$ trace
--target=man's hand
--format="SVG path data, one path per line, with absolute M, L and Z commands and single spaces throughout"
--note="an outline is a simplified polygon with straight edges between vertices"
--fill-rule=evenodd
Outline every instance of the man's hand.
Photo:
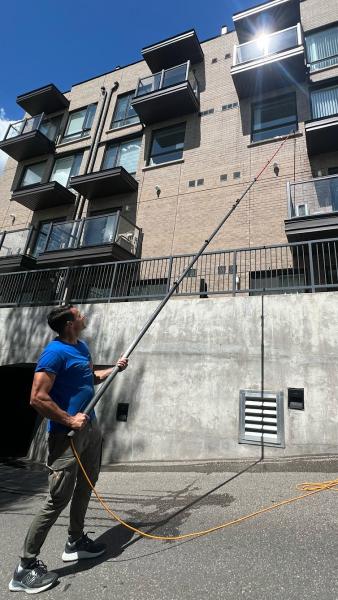
M 128 360 L 127 358 L 123 358 L 121 354 L 121 356 L 120 358 L 117 362 L 116 365 L 119 369 L 121 371 L 125 370 L 127 368 L 128 364 Z
M 87 414 L 83 413 L 77 413 L 76 415 L 70 418 L 70 427 L 74 430 L 80 430 L 84 429 L 89 420 L 89 418 Z

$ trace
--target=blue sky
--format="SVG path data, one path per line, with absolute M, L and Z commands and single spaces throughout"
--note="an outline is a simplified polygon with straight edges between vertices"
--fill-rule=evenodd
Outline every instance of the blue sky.
M 142 47 L 194 27 L 201 41 L 219 34 L 221 25 L 225 24 L 232 28 L 232 14 L 262 1 L 252 0 L 125 0 L 121 2 L 113 0 L 43 0 L 4 0 L 1 7 L 2 27 L 0 42 L 1 54 L 0 85 L 0 121 L 21 119 L 23 112 L 15 103 L 16 96 L 51 82 L 55 83 L 62 91 L 69 90 L 72 84 L 110 70 L 119 65 L 124 65 L 141 59 L 140 51 Z

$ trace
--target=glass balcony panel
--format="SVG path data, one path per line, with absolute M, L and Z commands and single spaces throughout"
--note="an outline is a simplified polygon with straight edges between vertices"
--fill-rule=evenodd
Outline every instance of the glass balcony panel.
M 118 224 L 115 242 L 123 248 L 132 254 L 136 256 L 138 246 L 140 231 L 136 226 L 131 223 L 126 219 L 124 217 L 120 216 Z
M 186 64 L 184 64 L 164 71 L 163 77 L 163 81 L 162 88 L 173 86 L 181 83 L 186 80 L 186 72 L 187 68 Z
M 297 26 L 295 26 L 286 30 L 268 35 L 263 35 L 249 42 L 236 47 L 236 64 L 240 64 L 262 58 L 284 51 L 297 46 L 298 44 L 298 35 Z
M 48 242 L 45 251 L 59 250 L 62 249 L 75 248 L 77 245 L 79 228 L 81 221 L 70 221 L 66 222 L 53 224 Z
M 15 231 L 10 231 L 6 232 L 0 248 L 0 257 L 15 255 L 20 255 L 24 253 L 31 229 L 25 229 L 21 230 Z
M 290 183 L 290 218 L 297 217 L 336 212 L 338 211 L 338 176 L 329 176 L 331 177 L 316 178 L 303 182 Z
M 38 130 L 42 133 L 48 138 L 52 141 L 54 141 L 58 132 L 61 119 L 60 116 L 49 119 L 43 119 L 43 115 L 41 114 L 28 118 L 24 119 L 15 123 L 11 124 L 5 138 L 6 139 L 14 138 L 15 137 Z
M 27 119 L 25 120 L 24 125 L 22 130 L 22 134 L 29 133 L 38 129 L 39 123 L 40 123 L 41 115 L 39 115 Z
M 25 122 L 24 120 L 11 124 L 10 126 L 5 139 L 9 139 L 21 135 Z
M 85 247 L 95 245 L 106 244 L 114 242 L 118 213 L 114 214 L 95 217 L 91 217 L 85 220 L 82 233 L 80 244 L 81 247 Z
M 166 70 L 165 70 L 152 76 L 141 79 L 136 93 L 135 97 L 139 97 L 155 91 L 177 85 L 188 80 L 196 96 L 198 95 L 198 84 L 193 71 L 190 69 L 187 77 L 187 70 L 188 62 Z
M 137 96 L 141 96 L 158 90 L 160 85 L 161 75 L 161 73 L 158 73 L 154 75 L 140 80 L 137 92 Z
M 61 123 L 61 118 L 60 116 L 45 120 L 41 123 L 39 129 L 46 137 L 52 141 L 55 141 L 57 135 L 59 131 L 60 121 Z

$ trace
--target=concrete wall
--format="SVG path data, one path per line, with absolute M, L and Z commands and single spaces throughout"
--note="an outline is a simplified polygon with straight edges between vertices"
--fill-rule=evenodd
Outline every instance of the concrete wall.
M 129 369 L 117 377 L 98 407 L 98 416 L 105 435 L 104 462 L 119 461 L 246 458 L 260 457 L 260 447 L 238 443 L 239 393 L 241 389 L 261 390 L 261 299 L 257 297 L 228 297 L 212 299 L 179 299 L 170 301 L 148 332 L 131 358 Z M 265 448 L 265 457 L 338 454 L 337 369 L 338 308 L 337 295 L 332 292 L 310 295 L 266 296 L 265 304 L 265 391 L 284 392 L 285 448 Z M 90 342 L 94 363 L 109 363 L 127 347 L 157 305 L 154 301 L 129 303 L 99 304 L 83 307 L 89 318 L 89 325 L 84 337 Z M 0 310 L 0 343 L 2 364 L 35 361 L 50 336 L 45 323 L 47 308 L 17 308 Z M 290 411 L 287 407 L 287 387 L 305 387 L 305 411 Z M 116 402 L 130 403 L 127 423 L 116 421 Z M 40 430 L 30 454 L 34 458 L 41 458 L 41 444 L 42 434 Z

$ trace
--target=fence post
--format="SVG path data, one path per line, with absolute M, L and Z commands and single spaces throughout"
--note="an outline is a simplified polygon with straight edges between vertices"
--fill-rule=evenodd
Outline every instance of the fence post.
M 235 296 L 237 288 L 236 287 L 237 266 L 237 253 L 238 252 L 234 251 L 233 256 L 233 264 L 232 283 L 232 295 Z
M 310 279 L 311 292 L 314 293 L 315 293 L 315 288 L 314 271 L 313 260 L 312 247 L 312 243 L 310 242 L 308 242 L 309 259 Z
M 167 280 L 167 292 L 170 290 L 171 286 L 170 284 L 172 272 L 173 262 L 173 256 L 170 256 L 169 261 L 168 271 Z

